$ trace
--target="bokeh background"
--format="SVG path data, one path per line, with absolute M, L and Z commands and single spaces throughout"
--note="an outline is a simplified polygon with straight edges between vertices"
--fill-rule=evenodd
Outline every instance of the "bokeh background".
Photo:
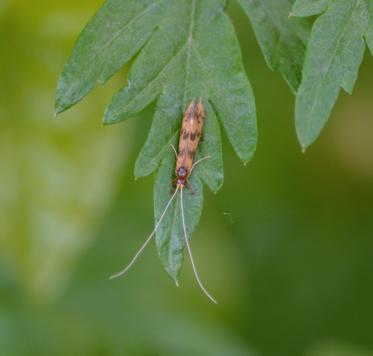
M 106 278 L 128 261 L 153 226 L 152 176 L 135 182 L 132 174 L 135 159 L 146 137 L 154 108 L 150 107 L 133 119 L 119 125 L 102 128 L 101 117 L 110 97 L 124 82 L 125 68 L 104 87 L 98 87 L 83 102 L 57 118 L 52 113 L 57 78 L 79 32 L 100 5 L 100 0 L 83 1 L 59 0 L 50 1 L 0 0 L 0 356 L 37 355 L 154 355 L 373 356 L 373 60 L 367 53 L 353 97 L 341 94 L 331 120 L 317 142 L 303 155 L 297 142 L 293 119 L 294 98 L 280 76 L 267 68 L 247 19 L 232 1 L 228 8 L 237 29 L 247 72 L 255 91 L 258 111 L 259 141 L 255 159 L 244 168 L 224 137 L 225 185 L 216 196 L 206 190 L 204 212 L 192 244 L 203 280 L 219 301 L 218 307 L 209 302 L 197 287 L 189 264 L 185 263 L 180 288 L 176 287 L 163 271 L 153 244 L 126 278 L 110 281 Z

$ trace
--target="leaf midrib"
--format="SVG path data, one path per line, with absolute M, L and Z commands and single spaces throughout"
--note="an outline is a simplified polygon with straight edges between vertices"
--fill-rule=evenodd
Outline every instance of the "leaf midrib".
M 196 0 L 192 0 L 190 12 L 189 23 L 188 34 L 186 42 L 186 63 L 185 74 L 183 96 L 183 110 L 186 105 L 186 101 L 187 99 L 186 95 L 186 91 L 190 69 L 190 63 L 192 48 L 193 40 L 193 36 L 195 21 L 194 21 L 196 6 Z
M 130 105 L 133 100 L 144 91 L 150 85 L 160 77 L 164 71 L 168 68 L 184 49 L 186 49 L 186 56 L 185 75 L 183 95 L 183 105 L 185 105 L 186 97 L 186 88 L 188 80 L 188 76 L 190 71 L 190 63 L 193 47 L 193 35 L 195 24 L 195 20 L 196 0 L 193 0 L 191 4 L 190 11 L 190 17 L 188 31 L 187 35 L 187 39 L 181 47 L 176 54 L 151 81 L 151 82 L 142 89 L 140 93 L 135 96 L 127 105 Z M 161 160 L 162 160 L 163 152 L 174 140 L 177 135 L 179 128 L 172 133 L 167 141 L 158 151 L 149 162 L 149 166 L 150 164 L 155 170 Z

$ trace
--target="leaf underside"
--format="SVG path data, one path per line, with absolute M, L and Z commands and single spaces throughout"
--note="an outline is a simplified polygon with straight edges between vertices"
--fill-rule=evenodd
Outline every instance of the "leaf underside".
M 312 15 L 319 11 L 324 11 L 314 23 L 308 45 L 302 76 L 302 82 L 297 94 L 295 111 L 297 135 L 303 149 L 307 148 L 319 135 L 330 115 L 341 88 L 351 94 L 357 78 L 359 68 L 362 61 L 366 45 L 364 39 L 368 32 L 369 26 L 369 17 L 367 3 L 363 0 L 342 0 L 312 1 L 298 0 L 295 4 L 292 15 Z
M 306 19 L 288 18 L 292 7 L 293 0 L 237 0 L 244 11 L 249 18 L 259 44 L 268 65 L 273 70 L 279 70 L 294 93 L 296 93 L 301 81 L 301 74 L 304 58 L 304 54 L 310 30 L 310 23 Z
M 212 190 L 217 191 L 223 183 L 223 169 L 220 130 L 221 124 L 240 159 L 246 162 L 252 158 L 256 144 L 256 117 L 254 97 L 243 67 L 239 45 L 230 20 L 224 10 L 227 1 L 219 0 L 193 0 L 189 1 L 173 0 L 108 0 L 84 29 L 79 38 L 59 80 L 56 102 L 56 112 L 62 112 L 79 101 L 98 83 L 104 83 L 130 60 L 135 57 L 128 74 L 127 85 L 114 96 L 104 115 L 104 124 L 113 124 L 134 116 L 152 102 L 156 101 L 156 109 L 148 137 L 135 165 L 135 177 L 142 177 L 157 171 L 154 190 L 155 220 L 158 220 L 173 192 L 171 181 L 174 177 L 175 159 L 170 143 L 177 145 L 180 126 L 184 110 L 193 98 L 202 97 L 206 115 L 202 138 L 198 148 L 196 159 L 206 156 L 211 156 L 196 167 L 190 179 L 190 188 L 184 191 L 185 218 L 189 237 L 197 224 L 202 210 L 202 181 Z M 180 205 L 178 196 L 167 213 L 156 234 L 157 249 L 166 270 L 174 280 L 178 280 L 183 257 L 184 241 L 182 231 Z

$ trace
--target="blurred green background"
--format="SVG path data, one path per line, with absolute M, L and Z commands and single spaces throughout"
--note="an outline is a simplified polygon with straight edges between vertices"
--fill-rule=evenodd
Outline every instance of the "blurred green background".
M 197 287 L 189 263 L 185 264 L 180 287 L 176 288 L 163 270 L 152 245 L 127 277 L 110 282 L 107 277 L 124 266 L 153 227 L 152 176 L 135 182 L 132 174 L 135 159 L 149 129 L 153 107 L 123 124 L 102 128 L 101 117 L 110 97 L 124 82 L 124 71 L 112 79 L 104 88 L 98 87 L 80 104 L 57 118 L 53 117 L 54 94 L 57 78 L 78 34 L 102 2 L 0 0 L 0 355 L 173 355 L 364 356 L 373 354 L 373 62 L 367 54 L 353 96 L 341 95 L 330 122 L 320 139 L 303 155 L 296 139 L 293 118 L 294 97 L 278 73 L 272 73 L 266 66 L 247 20 L 233 2 L 228 9 L 239 35 L 247 72 L 255 91 L 258 111 L 259 143 L 254 160 L 244 168 L 224 139 L 225 184 L 217 196 L 206 190 L 204 212 L 192 244 L 203 280 L 219 301 L 218 307 L 209 302 Z

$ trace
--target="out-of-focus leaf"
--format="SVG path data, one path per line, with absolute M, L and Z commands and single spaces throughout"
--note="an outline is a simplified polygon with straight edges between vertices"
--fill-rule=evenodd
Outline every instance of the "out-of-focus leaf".
M 289 14 L 292 6 L 293 0 L 237 0 L 249 18 L 263 53 L 269 67 L 273 70 L 279 70 L 295 94 L 300 84 L 302 67 L 304 59 L 304 54 L 310 29 L 310 25 L 307 20 L 301 19 L 289 18 Z
M 3 273 L 26 295 L 31 295 L 36 299 L 52 299 L 61 293 L 69 280 L 77 259 L 95 236 L 95 232 L 115 192 L 126 153 L 126 141 L 122 130 L 104 129 L 91 120 L 95 110 L 84 106 L 64 121 L 53 120 L 53 83 L 50 79 L 55 75 L 54 61 L 61 61 L 62 51 L 57 51 L 55 44 L 57 30 L 43 31 L 43 25 L 34 30 L 34 23 L 26 23 L 14 16 L 14 12 L 5 13 L 0 22 L 0 37 L 9 42 L 1 49 L 0 74 L 4 87 L 10 88 L 0 97 L 0 163 L 1 167 L 0 182 L 0 257 Z M 104 99 L 97 96 L 95 101 L 99 103 Z
M 309 352 L 306 353 L 306 356 L 373 356 L 373 352 L 363 347 L 356 346 L 341 342 L 336 342 L 331 341 L 325 342 L 320 344 L 315 347 Z
M 368 10 L 364 0 L 332 0 L 324 13 L 315 21 L 308 46 L 303 73 L 302 83 L 297 94 L 296 105 L 296 125 L 298 137 L 303 149 L 307 148 L 318 136 L 330 115 L 341 88 L 350 93 L 352 92 L 363 56 L 365 48 L 363 35 L 367 32 L 368 24 Z

